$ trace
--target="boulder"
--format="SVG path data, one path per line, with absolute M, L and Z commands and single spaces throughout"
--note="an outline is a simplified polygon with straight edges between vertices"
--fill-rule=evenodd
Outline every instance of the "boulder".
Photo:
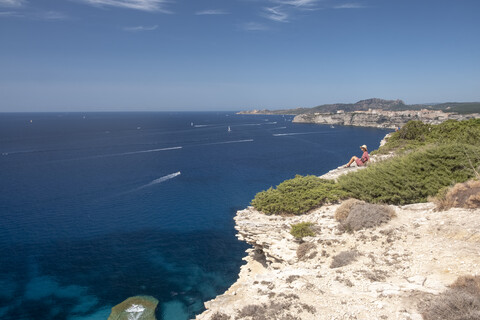
M 117 305 L 113 307 L 110 315 L 108 320 L 156 320 L 155 314 L 155 310 L 159 302 L 158 300 L 153 297 L 149 296 L 135 296 L 129 298 Z

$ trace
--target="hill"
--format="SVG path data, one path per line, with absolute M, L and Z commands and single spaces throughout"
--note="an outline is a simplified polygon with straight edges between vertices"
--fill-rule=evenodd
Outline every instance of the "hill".
M 362 100 L 355 103 L 345 104 L 340 103 L 320 105 L 312 108 L 300 108 L 276 110 L 270 110 L 266 109 L 262 110 L 240 111 L 239 114 L 285 114 L 294 115 L 314 113 L 334 113 L 340 110 L 347 112 L 375 110 L 376 109 L 388 111 L 421 110 L 421 109 L 434 110 L 441 110 L 445 112 L 453 112 L 462 114 L 475 113 L 480 113 L 480 102 L 451 102 L 432 104 L 419 104 L 407 105 L 401 100 L 387 100 L 376 98 L 372 98 L 370 99 Z

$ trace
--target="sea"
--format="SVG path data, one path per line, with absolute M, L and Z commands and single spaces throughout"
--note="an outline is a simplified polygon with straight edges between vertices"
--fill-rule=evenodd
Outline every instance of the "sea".
M 293 115 L 238 115 L 232 112 L 113 112 L 109 113 L 1 113 L 0 119 L 0 319 L 9 320 L 29 319 L 103 320 L 108 318 L 112 307 L 132 296 L 149 295 L 159 300 L 156 319 L 177 320 L 191 319 L 204 310 L 204 302 L 222 293 L 236 281 L 248 245 L 236 239 L 233 218 L 237 210 L 246 208 L 257 193 L 296 175 L 320 175 L 347 162 L 352 155 L 362 155 L 359 146 L 365 144 L 372 150 L 378 148 L 380 141 L 389 131 L 381 129 L 292 123 Z

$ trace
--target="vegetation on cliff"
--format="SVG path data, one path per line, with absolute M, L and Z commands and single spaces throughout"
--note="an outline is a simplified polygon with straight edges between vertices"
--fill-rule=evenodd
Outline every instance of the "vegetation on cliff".
M 434 196 L 456 183 L 462 183 L 478 175 L 478 169 L 480 165 L 480 119 L 474 119 L 465 121 L 448 121 L 438 125 L 428 125 L 415 121 L 410 122 L 391 136 L 386 145 L 379 149 L 377 153 L 386 153 L 394 150 L 398 155 L 392 159 L 371 165 L 364 170 L 357 171 L 340 177 L 337 182 L 320 179 L 314 176 L 297 176 L 280 184 L 276 189 L 272 188 L 258 193 L 252 201 L 252 205 L 257 209 L 267 214 L 300 214 L 305 213 L 327 202 L 334 202 L 348 197 L 362 200 L 371 203 L 395 204 L 400 205 L 427 201 L 429 197 Z
M 428 196 L 434 196 L 442 189 L 458 182 L 464 182 L 475 176 L 473 168 L 480 166 L 480 148 L 475 146 L 456 144 L 441 144 L 421 148 L 413 152 L 393 159 L 350 174 L 339 177 L 338 182 L 340 188 L 348 193 L 351 197 L 372 203 L 384 203 L 400 205 L 427 201 Z
M 420 148 L 419 147 L 431 144 L 446 144 L 451 143 L 460 144 L 475 145 L 480 146 L 480 119 L 471 119 L 463 121 L 449 120 L 437 125 L 424 124 L 420 121 L 411 121 L 402 127 L 399 131 L 395 132 L 388 138 L 387 143 L 378 150 L 371 154 L 384 154 L 394 151 L 397 153 Z
M 313 223 L 307 222 L 300 222 L 302 223 L 295 224 L 291 226 L 291 228 L 290 233 L 297 239 L 301 239 L 304 237 L 311 236 L 315 236 L 315 232 L 312 229 Z
M 267 214 L 293 214 L 297 215 L 305 213 L 327 202 L 334 202 L 346 196 L 346 195 L 335 182 L 329 180 L 321 179 L 313 175 L 305 176 L 298 175 L 293 179 L 287 180 L 278 185 L 277 188 L 270 188 L 265 191 L 259 192 L 252 201 L 252 205 L 257 209 Z

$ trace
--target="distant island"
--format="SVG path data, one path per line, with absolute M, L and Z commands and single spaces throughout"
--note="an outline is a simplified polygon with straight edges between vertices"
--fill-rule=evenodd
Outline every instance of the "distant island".
M 310 123 L 336 125 L 344 125 L 389 128 L 397 128 L 402 126 L 411 120 L 419 120 L 425 123 L 433 124 L 437 124 L 450 119 L 461 120 L 465 120 L 473 118 L 480 118 L 480 102 L 451 102 L 435 104 L 421 104 L 407 105 L 401 100 L 388 100 L 373 98 L 372 99 L 362 100 L 352 104 L 326 104 L 311 108 L 302 108 L 275 110 L 255 110 L 238 112 L 238 114 L 267 115 L 295 115 L 293 122 L 298 123 Z

